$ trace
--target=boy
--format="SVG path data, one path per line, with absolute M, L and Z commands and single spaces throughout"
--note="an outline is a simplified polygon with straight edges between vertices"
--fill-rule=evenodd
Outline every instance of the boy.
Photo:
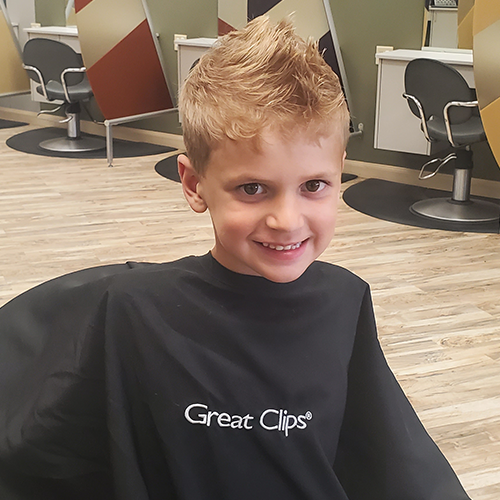
M 426 433 L 387 366 L 376 337 L 368 285 L 344 269 L 315 261 L 333 237 L 349 118 L 337 78 L 321 58 L 315 44 L 301 41 L 287 22 L 272 25 L 262 17 L 221 40 L 193 69 L 182 90 L 180 101 L 187 153 L 179 157 L 179 171 L 185 196 L 195 212 L 211 211 L 216 243 L 210 254 L 165 264 L 133 264 L 83 271 L 46 283 L 4 306 L 1 318 L 0 458 L 1 498 L 83 498 L 215 500 L 286 499 L 464 500 L 468 498 L 446 460 Z

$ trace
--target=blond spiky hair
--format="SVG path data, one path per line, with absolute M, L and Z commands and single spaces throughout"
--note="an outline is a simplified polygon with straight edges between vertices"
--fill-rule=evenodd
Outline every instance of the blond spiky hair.
M 203 174 L 211 153 L 226 140 L 244 141 L 251 140 L 257 148 L 262 131 L 271 129 L 277 130 L 286 135 L 300 127 L 306 128 L 316 135 L 327 135 L 337 130 L 345 146 L 348 136 L 349 114 L 338 78 L 319 53 L 317 44 L 311 40 L 305 41 L 297 35 L 289 18 L 273 25 L 265 15 L 253 20 L 242 30 L 231 32 L 218 40 L 212 49 L 203 55 L 198 63 L 190 72 L 180 92 L 179 107 L 182 119 L 184 141 L 188 156 L 195 170 Z

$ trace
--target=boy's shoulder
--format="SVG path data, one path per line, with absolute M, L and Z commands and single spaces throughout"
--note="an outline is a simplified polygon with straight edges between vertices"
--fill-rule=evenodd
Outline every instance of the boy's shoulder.
M 18 305 L 23 305 L 31 303 L 38 303 L 41 308 L 43 303 L 60 298 L 67 298 L 80 295 L 86 298 L 86 302 L 91 302 L 92 296 L 98 297 L 113 287 L 127 286 L 127 282 L 142 281 L 149 279 L 150 275 L 162 274 L 170 270 L 175 272 L 175 269 L 187 268 L 187 262 L 195 258 L 187 257 L 177 261 L 162 263 L 138 262 L 129 262 L 96 266 L 82 269 L 55 277 L 29 289 L 5 304 L 2 309 L 9 309 L 14 308 Z
M 44 304 L 61 302 L 83 302 L 88 304 L 100 302 L 105 294 L 118 294 L 175 295 L 184 287 L 201 287 L 210 292 L 220 287 L 241 292 L 245 291 L 259 294 L 289 292 L 300 293 L 321 292 L 339 294 L 346 296 L 363 295 L 368 287 L 367 283 L 352 272 L 340 266 L 321 261 L 315 261 L 297 281 L 290 283 L 280 284 L 269 282 L 264 278 L 236 274 L 224 268 L 209 254 L 201 256 L 190 256 L 164 263 L 139 262 L 130 262 L 92 267 L 66 274 L 45 282 L 25 292 L 8 303 L 3 309 L 16 309 L 31 303 L 42 309 Z
M 314 278 L 320 281 L 326 285 L 339 288 L 352 287 L 359 289 L 365 290 L 368 286 L 367 282 L 351 271 L 341 266 L 323 261 L 315 261 L 308 270 L 314 274 Z
M 149 263 L 128 263 L 130 272 L 120 272 L 114 275 L 110 284 L 112 289 L 125 291 L 154 290 L 163 291 L 180 287 L 185 285 L 206 288 L 210 290 L 221 287 L 227 290 L 233 290 L 241 293 L 281 295 L 288 296 L 290 292 L 303 293 L 312 289 L 317 292 L 322 290 L 329 293 L 336 292 L 346 295 L 364 295 L 369 286 L 363 279 L 344 267 L 322 261 L 315 261 L 311 265 L 299 279 L 290 283 L 273 283 L 264 278 L 235 273 L 221 266 L 210 254 L 200 256 L 190 256 L 175 261 L 157 264 Z

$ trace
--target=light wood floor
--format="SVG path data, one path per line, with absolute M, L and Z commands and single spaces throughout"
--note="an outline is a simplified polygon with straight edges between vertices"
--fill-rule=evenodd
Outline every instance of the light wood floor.
M 457 233 L 413 228 L 377 220 L 354 211 L 341 202 L 337 236 L 324 254 L 324 259 L 347 267 L 368 281 L 372 287 L 381 341 L 389 362 L 427 428 L 452 464 L 471 497 L 476 500 L 498 500 L 500 492 L 500 235 Z M 154 170 L 154 165 L 166 155 L 116 160 L 114 168 L 107 168 L 105 160 L 68 160 L 29 155 L 10 150 L 5 144 L 5 139 L 28 128 L 0 130 L 0 303 L 43 281 L 80 268 L 126 261 L 166 261 L 190 254 L 204 253 L 212 247 L 212 235 L 209 216 L 192 214 L 183 199 L 179 184 L 163 179 Z

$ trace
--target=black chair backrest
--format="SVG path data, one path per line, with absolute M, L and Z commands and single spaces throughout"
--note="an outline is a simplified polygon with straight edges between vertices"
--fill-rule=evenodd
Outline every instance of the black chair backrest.
M 47 84 L 51 79 L 60 83 L 62 71 L 67 68 L 78 68 L 83 67 L 83 63 L 82 56 L 75 51 L 68 45 L 58 41 L 44 38 L 34 38 L 27 41 L 23 50 L 23 61 L 25 65 L 36 67 L 42 75 Z M 67 75 L 66 82 L 70 85 L 75 85 L 81 82 L 84 77 L 84 73 L 73 73 Z M 36 82 L 40 83 L 38 77 L 34 71 L 27 70 L 28 76 Z
M 432 115 L 439 120 L 443 121 L 443 108 L 449 101 L 471 101 L 475 100 L 474 90 L 469 87 L 465 79 L 455 68 L 436 60 L 422 58 L 409 61 L 405 71 L 405 92 L 416 97 L 422 105 L 427 122 Z M 467 121 L 471 116 L 473 108 L 465 108 L 451 107 L 450 112 L 450 123 L 461 123 Z M 413 114 L 420 116 L 417 107 L 412 101 L 408 99 L 408 103 Z

